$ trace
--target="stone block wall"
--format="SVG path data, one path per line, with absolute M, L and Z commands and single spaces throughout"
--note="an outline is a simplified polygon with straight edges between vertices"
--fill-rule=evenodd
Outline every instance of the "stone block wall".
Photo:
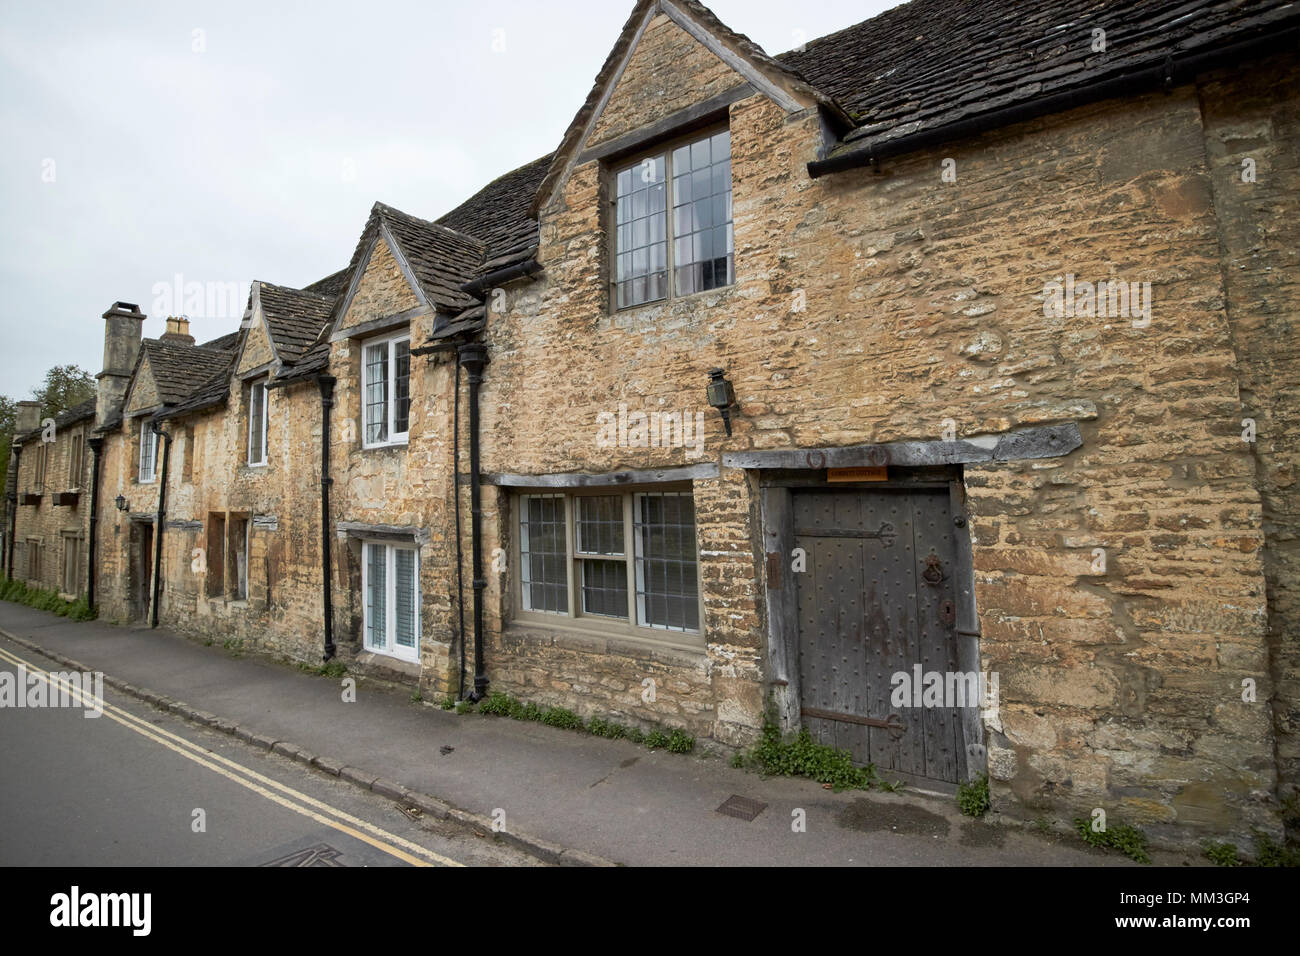
M 19 497 L 15 503 L 13 577 L 31 585 L 58 592 L 68 599 L 83 598 L 87 580 L 88 557 L 86 549 L 86 536 L 89 526 L 91 470 L 92 453 L 86 445 L 89 421 L 54 430 L 53 441 L 45 442 L 41 436 L 26 441 L 19 460 L 16 490 Z M 64 561 L 70 538 L 78 566 L 77 587 L 71 590 L 65 588 Z M 55 495 L 76 490 L 80 494 L 75 504 L 56 504 Z M 39 549 L 39 574 L 33 578 L 29 572 L 32 547 Z M 80 446 L 80 468 L 73 472 L 74 437 Z M 44 455 L 44 479 L 37 483 L 38 459 Z M 39 502 L 25 505 L 23 495 L 39 493 Z
M 1226 311 L 1237 356 L 1241 395 L 1241 419 L 1254 421 L 1255 441 L 1243 446 L 1255 457 L 1255 479 L 1260 494 L 1265 545 L 1262 551 L 1268 598 L 1268 638 L 1278 773 L 1286 794 L 1300 788 L 1300 482 L 1300 378 L 1300 181 L 1300 79 L 1293 56 L 1278 56 L 1247 71 L 1229 71 L 1206 77 L 1199 87 L 1205 125 L 1205 140 L 1221 247 Z M 1269 701 L 1263 687 L 1258 701 Z

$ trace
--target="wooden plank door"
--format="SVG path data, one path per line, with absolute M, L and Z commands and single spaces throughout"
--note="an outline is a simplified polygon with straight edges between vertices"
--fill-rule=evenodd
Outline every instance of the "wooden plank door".
M 900 489 L 872 490 L 798 490 L 793 497 L 794 541 L 806 556 L 806 571 L 795 574 L 798 606 L 798 660 L 801 719 L 816 740 L 849 751 L 858 764 L 874 763 L 879 769 L 944 782 L 957 782 L 964 770 L 959 714 L 950 706 L 895 708 L 891 702 L 895 673 L 935 672 L 957 671 L 956 633 L 953 624 L 955 569 L 948 489 Z

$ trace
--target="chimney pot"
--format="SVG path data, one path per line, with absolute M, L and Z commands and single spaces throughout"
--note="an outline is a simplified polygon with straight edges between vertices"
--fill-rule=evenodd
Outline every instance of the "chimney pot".
M 190 345 L 195 345 L 195 338 L 189 334 L 189 321 L 186 316 L 167 317 L 165 331 L 161 337 L 161 341 Z

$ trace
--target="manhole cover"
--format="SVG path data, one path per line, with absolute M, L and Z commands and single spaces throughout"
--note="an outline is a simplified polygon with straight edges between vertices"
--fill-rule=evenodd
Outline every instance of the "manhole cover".
M 718 807 L 716 812 L 744 820 L 748 822 L 754 820 L 768 805 L 764 803 L 738 795 L 732 795 Z
M 320 844 L 309 848 L 297 851 L 288 855 L 259 865 L 263 867 L 342 867 L 345 865 L 337 861 L 337 857 L 341 855 L 340 851 L 326 844 Z

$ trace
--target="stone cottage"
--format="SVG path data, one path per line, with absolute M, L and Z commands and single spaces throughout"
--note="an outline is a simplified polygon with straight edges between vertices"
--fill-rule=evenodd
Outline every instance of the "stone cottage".
M 955 4 L 918 0 L 774 58 L 691 0 L 640 0 L 554 153 L 503 177 L 434 222 L 376 203 L 347 268 L 303 290 L 256 282 L 238 334 L 197 346 L 177 319 L 159 342 L 139 341 L 139 313 L 121 302 L 106 314 L 106 358 L 94 428 L 103 448 L 94 570 L 101 613 L 230 638 L 313 662 L 326 655 L 434 697 L 495 691 L 636 724 L 683 728 L 719 749 L 749 745 L 767 721 L 810 734 L 915 785 L 942 790 L 987 771 L 998 808 L 1024 817 L 1095 809 L 1173 840 L 1280 828 L 1280 805 L 1297 787 L 1296 407 L 1300 8 L 1281 2 Z M 34 456 L 23 450 L 15 488 L 17 572 L 41 512 L 26 502 Z

